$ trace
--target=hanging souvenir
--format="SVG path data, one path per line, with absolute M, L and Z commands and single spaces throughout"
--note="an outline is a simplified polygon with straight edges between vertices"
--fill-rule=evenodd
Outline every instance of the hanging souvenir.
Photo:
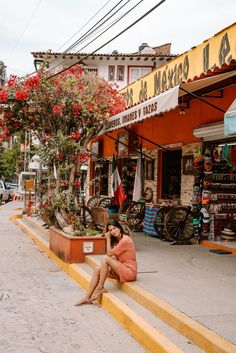
M 227 163 L 229 167 L 232 167 L 232 154 L 231 156 L 232 150 L 232 146 L 226 145 L 223 148 L 223 157 Z
M 213 158 L 214 162 L 219 163 L 222 161 L 222 147 L 220 146 L 216 146 L 213 151 Z
M 213 164 L 210 150 L 207 148 L 206 147 L 205 152 L 203 158 L 204 174 L 212 174 L 212 166 Z
M 202 205 L 208 205 L 210 202 L 211 197 L 211 193 L 210 190 L 203 189 L 202 194 Z

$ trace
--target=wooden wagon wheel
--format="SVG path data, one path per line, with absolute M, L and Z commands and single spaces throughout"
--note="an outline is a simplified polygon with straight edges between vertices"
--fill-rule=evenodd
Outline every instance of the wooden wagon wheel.
M 88 229 L 92 223 L 92 217 L 91 212 L 89 208 L 85 206 L 81 206 L 77 212 L 77 215 L 79 219 L 81 224 L 82 224 L 85 229 Z
M 127 220 L 127 215 L 128 207 L 129 209 L 131 202 L 132 204 L 132 201 L 128 201 L 127 198 L 122 204 L 119 209 L 118 212 L 118 218 L 121 222 L 122 221 L 126 222 Z
M 101 207 L 107 208 L 112 205 L 112 200 L 114 200 L 110 197 L 104 197 L 106 198 L 102 198 L 100 201 L 98 206 Z
M 144 218 L 145 210 L 145 203 L 141 202 L 133 202 L 129 207 L 126 214 L 127 214 L 127 223 L 131 230 L 132 230 L 136 228 L 141 224 Z
M 193 237 L 193 220 L 191 210 L 189 207 L 181 206 L 176 206 L 171 209 L 166 216 L 164 222 L 167 233 L 168 238 L 172 240 L 183 242 L 187 241 Z
M 100 201 L 102 200 L 100 198 L 96 196 L 92 196 L 87 202 L 87 206 L 90 210 L 91 209 L 98 206 Z
M 154 217 L 153 222 L 153 226 L 157 234 L 159 234 L 161 239 L 167 238 L 167 234 L 164 221 L 167 214 L 170 210 L 170 206 L 159 206 L 157 211 Z

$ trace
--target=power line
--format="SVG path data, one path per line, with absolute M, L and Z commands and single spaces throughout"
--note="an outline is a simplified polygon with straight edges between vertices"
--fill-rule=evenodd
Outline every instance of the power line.
M 123 0 L 122 0 L 118 2 L 116 6 L 112 8 L 110 12 L 109 12 L 101 19 L 89 30 L 81 37 L 69 47 L 66 51 L 67 52 L 77 46 L 77 44 L 78 44 L 90 34 L 97 30 L 100 27 L 104 24 L 118 12 L 125 6 L 126 6 L 127 3 L 131 1 L 132 0 L 127 0 L 125 4 L 124 4 L 111 15 L 103 22 L 99 25 L 100 26 L 94 27 L 100 22 L 109 15 L 109 13 L 113 11 Z
M 16 42 L 14 46 L 11 50 L 7 59 L 8 60 L 9 60 L 11 56 L 19 44 L 23 37 L 30 25 L 40 5 L 42 1 L 43 0 L 39 0 L 34 10 L 31 15 L 29 20 L 26 25 L 23 31 L 20 36 Z
M 67 53 L 70 49 L 74 47 L 76 42 L 85 41 L 87 36 L 88 37 L 93 32 L 97 30 L 101 25 L 98 26 L 97 25 L 113 11 L 120 3 L 124 1 L 125 0 L 121 0 L 114 6 L 99 20 L 86 32 L 73 44 L 62 53 Z M 114 13 L 107 19 L 101 24 L 103 24 L 105 23 L 112 17 L 122 8 L 131 0 L 129 0 Z M 26 77 L 31 75 L 37 72 L 38 71 L 34 71 L 26 76 Z M 51 64 L 57 60 L 55 59 L 53 60 L 52 60 L 50 64 Z M 53 69 L 55 69 L 55 68 L 60 65 L 56 65 Z M 92 32 L 92 30 L 96 25 L 97 27 L 93 30 Z M 103 6 L 104 8 L 105 6 L 109 1 Z M 83 41 L 81 40 L 83 39 L 83 38 L 85 39 Z M 100 10 L 97 12 L 100 12 L 101 8 Z M 96 15 L 92 16 L 95 17 L 95 16 Z M 65 62 L 67 60 L 66 58 Z M 91 33 L 89 33 L 90 31 Z
M 102 33 L 98 35 L 92 40 L 78 51 L 76 52 L 77 54 L 83 49 L 89 45 L 106 32 L 107 32 L 107 30 L 111 28 L 123 18 L 127 15 L 133 10 L 142 2 L 145 0 L 140 0 L 140 1 L 125 13 L 122 15 L 111 24 L 107 27 L 105 29 Z M 69 59 L 65 59 L 65 60 L 53 67 L 52 70 L 56 68 L 67 61 Z
M 87 55 L 81 60 L 78 61 L 74 63 L 68 67 L 55 74 L 48 77 L 47 79 L 53 78 L 54 77 L 60 74 L 69 69 L 75 65 L 81 63 L 82 60 L 84 60 L 98 51 L 108 44 L 110 43 L 124 33 L 131 28 L 140 21 L 147 16 L 157 8 L 163 3 L 167 0 L 162 0 L 159 2 L 153 7 L 143 15 L 140 17 L 130 25 L 123 30 L 119 33 L 104 44 L 95 50 L 91 53 Z
M 98 14 L 102 11 L 111 0 L 109 0 L 92 16 L 79 30 L 72 36 L 63 44 L 57 49 L 57 52 L 62 48 L 68 43 L 70 42 L 70 40 L 74 38 L 77 34 L 81 32 L 81 30 L 87 26 Z

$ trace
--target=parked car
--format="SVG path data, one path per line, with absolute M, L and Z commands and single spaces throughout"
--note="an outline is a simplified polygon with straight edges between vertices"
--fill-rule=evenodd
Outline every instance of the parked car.
M 9 191 L 11 201 L 13 198 L 13 196 L 17 188 L 17 184 L 15 184 L 11 182 L 5 182 L 6 189 Z
M 5 183 L 1 179 L 0 182 L 0 205 L 2 201 L 8 202 L 9 200 L 10 202 L 11 196 L 10 189 L 8 188 L 7 187 Z

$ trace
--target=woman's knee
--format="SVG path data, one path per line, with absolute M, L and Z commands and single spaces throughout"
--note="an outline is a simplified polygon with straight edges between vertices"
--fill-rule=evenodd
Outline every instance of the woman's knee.
M 94 269 L 94 273 L 97 275 L 101 274 L 100 273 L 100 266 L 96 266 Z
M 104 255 L 102 261 L 102 263 L 108 263 L 108 262 L 110 258 L 108 255 Z

